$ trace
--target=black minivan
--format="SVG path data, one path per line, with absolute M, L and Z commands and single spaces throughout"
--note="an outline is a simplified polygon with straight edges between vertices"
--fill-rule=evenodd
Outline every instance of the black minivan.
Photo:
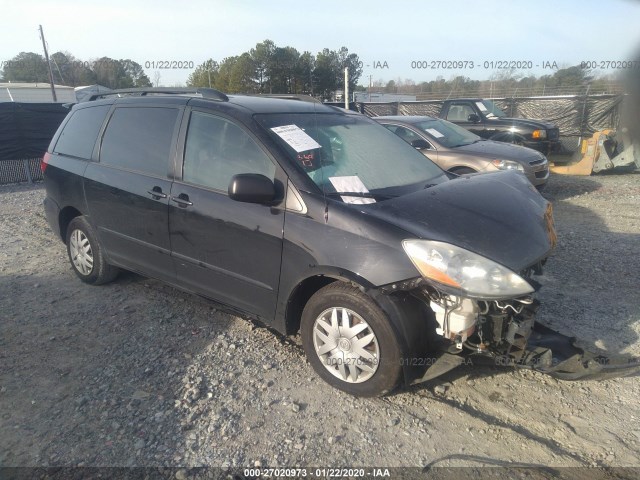
M 521 174 L 509 172 L 459 177 L 446 173 L 393 133 L 364 116 L 315 102 L 254 96 L 228 96 L 212 89 L 188 90 L 153 89 L 113 92 L 74 106 L 58 130 L 42 163 L 46 188 L 45 210 L 49 224 L 65 243 L 74 272 L 86 283 L 98 285 L 115 279 L 119 268 L 130 270 L 220 302 L 241 315 L 259 320 L 288 336 L 299 332 L 310 364 L 326 382 L 353 395 L 382 395 L 401 383 L 410 384 L 432 378 L 464 362 L 469 354 L 512 364 L 532 357 L 526 342 L 535 328 L 536 282 L 532 280 L 552 250 L 555 240 L 551 206 Z M 535 368 L 551 367 L 547 358 L 538 354 Z

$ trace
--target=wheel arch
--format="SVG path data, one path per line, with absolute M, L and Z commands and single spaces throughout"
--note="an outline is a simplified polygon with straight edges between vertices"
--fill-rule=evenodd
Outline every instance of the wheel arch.
M 302 312 L 306 304 L 313 295 L 322 288 L 334 282 L 342 282 L 349 283 L 368 295 L 387 316 L 391 327 L 396 333 L 405 357 L 402 366 L 403 383 L 407 385 L 424 374 L 424 362 L 418 361 L 410 361 L 411 358 L 422 359 L 434 348 L 432 332 L 435 332 L 436 321 L 435 316 L 427 304 L 409 292 L 386 293 L 381 289 L 371 284 L 357 274 L 350 272 L 340 271 L 310 276 L 301 281 L 293 291 L 287 304 L 285 317 L 286 335 L 294 335 L 299 332 Z
M 67 230 L 69 225 L 73 219 L 84 214 L 74 207 L 70 206 L 66 206 L 61 210 L 58 218 L 60 235 L 63 241 L 66 245 L 67 239 Z
M 451 172 L 455 172 L 456 170 L 465 169 L 472 169 L 478 171 L 478 169 L 465 164 L 456 164 L 448 169 L 447 171 Z
M 302 312 L 309 299 L 320 289 L 336 281 L 342 281 L 353 285 L 360 288 L 364 291 L 375 286 L 354 272 L 329 268 L 321 272 L 317 272 L 308 276 L 299 282 L 292 291 L 288 299 L 285 311 L 285 330 L 287 335 L 294 335 L 299 332 Z

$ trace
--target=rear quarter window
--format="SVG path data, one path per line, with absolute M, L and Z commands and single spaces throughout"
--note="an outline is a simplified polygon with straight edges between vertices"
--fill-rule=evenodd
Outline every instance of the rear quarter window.
M 101 106 L 91 107 L 76 110 L 71 116 L 63 128 L 54 148 L 54 153 L 72 156 L 86 159 L 90 159 L 96 141 L 101 127 L 110 108 L 109 104 Z
M 120 107 L 115 110 L 107 126 L 102 142 L 100 157 L 100 163 L 136 171 L 152 175 L 165 177 L 168 171 L 170 151 L 179 110 L 174 108 L 150 107 Z

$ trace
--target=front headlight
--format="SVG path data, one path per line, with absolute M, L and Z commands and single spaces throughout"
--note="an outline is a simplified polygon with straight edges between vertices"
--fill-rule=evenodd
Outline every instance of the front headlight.
M 481 298 L 508 298 L 531 294 L 534 290 L 528 282 L 515 273 L 491 260 L 451 244 L 435 241 L 411 239 L 403 241 L 403 248 L 413 263 L 424 278 L 442 285 L 462 290 L 466 296 Z
M 493 165 L 502 170 L 515 170 L 519 171 L 524 172 L 524 168 L 522 164 L 514 161 L 502 160 L 492 160 Z
M 535 139 L 544 139 L 547 137 L 547 133 L 546 130 L 541 129 L 539 130 L 534 130 L 532 133 L 532 138 Z

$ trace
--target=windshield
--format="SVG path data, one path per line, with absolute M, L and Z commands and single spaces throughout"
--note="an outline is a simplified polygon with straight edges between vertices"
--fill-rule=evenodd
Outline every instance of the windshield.
M 479 106 L 483 104 L 486 110 L 482 112 L 489 118 L 497 118 L 506 117 L 506 114 L 494 104 L 494 102 L 490 100 L 482 100 L 481 102 L 477 102 L 479 109 L 484 110 Z
M 414 125 L 437 143 L 447 148 L 452 148 L 473 143 L 480 140 L 481 138 L 465 129 L 445 120 L 434 119 L 417 122 Z
M 341 114 L 289 113 L 285 114 L 260 114 L 255 117 L 268 131 L 271 136 L 288 152 L 290 162 L 305 172 L 319 188 L 328 193 L 355 192 L 381 200 L 448 180 L 444 172 L 426 157 L 385 128 L 363 117 Z M 369 203 L 346 198 L 342 196 L 343 201 L 350 203 Z M 415 188 L 401 188 L 415 185 Z

